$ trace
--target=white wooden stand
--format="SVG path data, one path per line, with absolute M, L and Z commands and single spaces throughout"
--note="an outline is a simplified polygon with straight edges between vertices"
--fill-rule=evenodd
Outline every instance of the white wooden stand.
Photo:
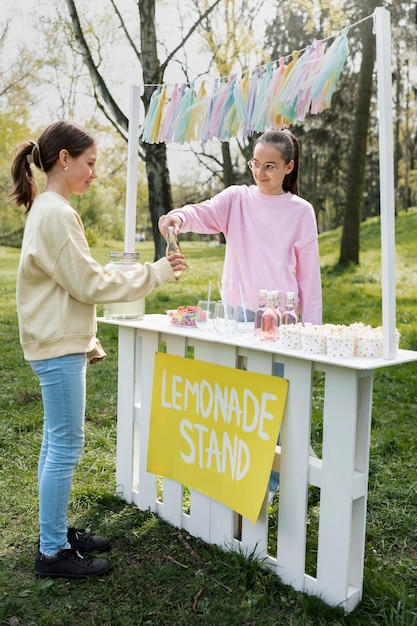
M 338 359 L 281 348 L 279 343 L 266 344 L 255 338 L 237 334 L 226 339 L 214 332 L 204 333 L 195 328 L 182 329 L 172 326 L 165 315 L 146 315 L 144 320 L 136 322 L 108 322 L 119 325 L 117 453 L 117 491 L 123 499 L 143 509 L 149 509 L 170 523 L 209 543 L 231 550 L 238 546 L 249 553 L 255 553 L 287 584 L 298 590 L 319 596 L 329 605 L 341 605 L 348 613 L 358 604 L 362 596 L 373 374 L 375 369 L 417 360 L 417 352 L 399 350 L 394 359 Z M 255 526 L 222 504 L 195 491 L 191 491 L 189 511 L 184 511 L 184 486 L 170 479 L 162 479 L 162 499 L 160 479 L 146 471 L 146 467 L 155 353 L 161 349 L 161 341 L 166 342 L 167 353 L 185 357 L 191 346 L 196 360 L 272 375 L 275 362 L 284 365 L 284 377 L 289 380 L 289 392 L 282 430 L 281 447 L 277 445 L 274 466 L 280 473 L 277 551 L 268 555 L 268 507 L 266 498 Z M 311 455 L 310 443 L 313 391 L 313 375 L 316 370 L 325 374 L 322 453 L 321 459 Z M 314 576 L 306 573 L 306 541 L 309 485 L 320 489 L 320 505 L 316 571 Z M 266 491 L 267 485 L 259 486 Z
M 358 604 L 362 595 L 373 371 L 380 368 L 417 360 L 417 353 L 401 350 L 395 356 L 395 243 L 392 126 L 392 103 L 390 17 L 387 10 L 381 7 L 375 10 L 374 23 L 376 38 L 380 144 L 382 290 L 384 348 L 384 359 L 334 359 L 281 349 L 279 344 L 264 345 L 258 339 L 236 336 L 224 341 L 219 335 L 202 333 L 195 329 L 180 329 L 170 326 L 165 316 L 149 315 L 141 322 L 105 322 L 119 324 L 118 419 L 117 446 L 117 486 L 122 497 L 142 509 L 149 509 L 176 526 L 208 542 L 230 549 L 237 545 L 250 552 L 255 551 L 282 580 L 296 589 L 319 596 L 329 605 L 341 605 L 349 612 Z M 274 363 L 283 363 L 285 377 L 290 381 L 288 401 L 282 430 L 281 447 L 277 446 L 274 465 L 281 475 L 279 499 L 277 554 L 268 554 L 268 508 L 265 500 L 256 527 L 223 505 L 195 491 L 191 492 L 190 511 L 184 512 L 183 485 L 163 478 L 163 500 L 159 497 L 161 486 L 156 476 L 146 472 L 146 465 L 155 351 L 159 351 L 162 340 L 166 342 L 166 352 L 186 357 L 188 346 L 193 347 L 195 359 L 272 375 Z M 137 149 L 141 87 L 133 85 L 131 89 L 125 247 L 127 252 L 135 249 Z M 310 455 L 310 441 L 314 371 L 323 372 L 325 377 L 322 459 Z M 308 493 L 310 485 L 320 490 L 320 508 L 316 572 L 314 576 L 306 573 L 306 548 Z

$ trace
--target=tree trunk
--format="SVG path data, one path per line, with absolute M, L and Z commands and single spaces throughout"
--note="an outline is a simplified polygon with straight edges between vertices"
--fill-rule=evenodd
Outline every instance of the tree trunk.
M 224 187 L 228 187 L 235 183 L 236 178 L 232 162 L 230 150 L 230 146 L 229 142 L 223 141 L 221 144 L 222 153 L 223 169 L 223 179 Z
M 153 144 L 141 143 L 145 153 L 149 195 L 149 208 L 151 217 L 153 234 L 155 245 L 155 260 L 162 257 L 165 253 L 166 247 L 165 241 L 159 232 L 158 225 L 159 217 L 173 208 L 170 178 L 167 161 L 167 152 L 165 144 Z M 155 86 L 163 82 L 163 74 L 168 61 L 173 57 L 177 49 L 171 52 L 162 65 L 159 61 L 157 51 L 157 38 L 155 20 L 155 0 L 137 0 L 140 19 L 141 47 L 141 59 L 143 79 L 145 86 L 144 94 L 142 99 L 147 113 L 150 101 Z M 215 0 L 191 29 L 178 47 L 181 47 L 203 18 L 211 12 L 221 0 Z
M 146 168 L 148 181 L 149 201 L 149 208 L 151 217 L 153 237 L 155 244 L 155 260 L 164 256 L 166 247 L 164 239 L 159 232 L 158 225 L 159 217 L 173 208 L 170 179 L 167 161 L 167 152 L 165 144 L 155 144 L 141 143 L 146 156 Z M 163 71 L 157 55 L 157 43 L 155 21 L 155 0 L 141 0 L 138 4 L 139 8 L 141 40 L 141 56 L 143 79 L 145 85 L 144 94 L 142 98 L 146 113 L 149 108 L 150 99 L 156 85 L 162 82 L 163 76 Z
M 223 183 L 225 188 L 230 186 L 236 182 L 235 172 L 234 172 L 230 150 L 230 146 L 229 142 L 223 141 L 221 144 L 222 155 L 223 169 Z M 220 233 L 220 243 L 225 244 L 226 242 L 224 233 Z
M 135 0 L 139 10 L 141 47 L 140 52 L 130 37 L 126 24 L 116 2 L 111 0 L 114 10 L 120 21 L 120 25 L 133 49 L 134 49 L 142 67 L 144 94 L 142 98 L 146 112 L 148 111 L 151 97 L 155 86 L 162 83 L 165 69 L 169 62 L 192 35 L 205 18 L 206 18 L 222 0 L 214 0 L 190 28 L 176 48 L 170 53 L 161 65 L 157 52 L 157 39 L 155 19 L 155 6 L 156 0 Z M 158 223 L 159 217 L 173 208 L 170 178 L 167 162 L 167 152 L 165 144 L 153 144 L 141 143 L 145 156 L 149 195 L 149 208 L 155 245 L 155 260 L 162 257 L 165 253 L 166 244 L 158 229 Z M 94 85 L 97 104 L 106 116 L 115 126 L 122 136 L 127 140 L 128 134 L 128 119 L 119 108 L 93 59 L 82 29 L 74 0 L 66 0 L 71 20 L 73 31 Z M 100 99 L 104 102 L 104 107 Z
M 367 137 L 370 114 L 370 107 L 373 85 L 373 70 L 375 61 L 376 47 L 375 37 L 372 31 L 372 22 L 366 20 L 364 24 L 363 47 L 363 53 L 361 66 L 359 74 L 359 78 L 352 135 L 352 139 L 347 176 L 347 186 L 346 203 L 339 260 L 339 264 L 344 265 L 351 263 L 358 265 L 360 244 L 359 239 L 361 215 L 363 209 L 366 157 Z
M 165 255 L 166 249 L 166 243 L 159 231 L 158 224 L 159 217 L 173 208 L 170 179 L 167 162 L 166 144 L 142 144 L 146 154 L 146 167 L 148 183 L 149 199 L 149 208 L 151 216 L 153 238 L 155 243 L 155 261 Z

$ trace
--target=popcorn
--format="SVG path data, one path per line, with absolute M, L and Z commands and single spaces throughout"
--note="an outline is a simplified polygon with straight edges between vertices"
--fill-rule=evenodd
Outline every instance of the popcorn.
M 303 325 L 299 323 L 294 325 L 281 326 L 280 330 L 282 346 L 287 348 L 300 349 L 312 354 L 326 354 L 335 358 L 350 358 L 354 357 L 371 358 L 381 358 L 383 354 L 383 327 L 374 328 L 361 322 L 357 322 L 350 325 L 339 325 L 329 324 L 319 325 L 307 324 Z M 396 348 L 399 348 L 400 333 L 396 329 Z

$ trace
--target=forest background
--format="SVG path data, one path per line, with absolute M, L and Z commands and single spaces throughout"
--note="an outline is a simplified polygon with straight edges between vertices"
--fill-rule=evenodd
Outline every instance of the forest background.
M 22 140 L 36 140 L 43 128 L 57 118 L 73 119 L 91 130 L 99 143 L 99 181 L 86 195 L 73 200 L 83 219 L 91 244 L 100 237 L 118 239 L 124 238 L 124 222 L 130 85 L 145 83 L 143 102 L 145 112 L 157 83 L 179 84 L 242 72 L 300 50 L 318 40 L 330 41 L 348 26 L 349 53 L 329 109 L 290 127 L 301 141 L 301 194 L 315 206 L 320 233 L 342 225 L 339 264 L 360 263 L 359 223 L 379 213 L 378 109 L 376 92 L 375 51 L 372 14 L 376 6 L 386 6 L 391 17 L 394 138 L 394 172 L 396 211 L 406 210 L 417 202 L 417 37 L 417 3 L 404 0 L 318 0 L 191 0 L 167 2 L 156 0 L 105 0 L 97 4 L 82 0 L 39 0 L 28 15 L 28 3 L 22 0 L 10 4 L 3 0 L 0 21 L 0 245 L 20 245 L 24 222 L 22 212 L 10 203 L 10 161 L 13 148 Z M 254 137 L 185 145 L 145 144 L 140 145 L 137 227 L 140 236 L 154 239 L 156 259 L 164 254 L 165 246 L 157 228 L 158 217 L 173 207 L 205 199 L 226 186 L 253 181 L 247 165 Z
M 417 194 L 417 76 L 417 3 L 413 1 L 335 0 L 183 0 L 166 2 L 149 0 L 54 1 L 0 0 L 0 211 L 1 279 L 8 282 L 1 304 L 4 343 L 3 362 L 5 460 L 12 464 L 4 476 L 16 475 L 23 485 L 36 465 L 42 410 L 33 375 L 26 385 L 21 352 L 11 336 L 17 333 L 13 282 L 17 259 L 10 266 L 11 246 L 20 246 L 24 223 L 22 212 L 10 203 L 10 162 L 13 148 L 22 140 L 36 140 L 44 126 L 58 118 L 73 119 L 92 130 L 99 143 L 99 180 L 85 196 L 71 199 L 82 217 L 95 254 L 104 264 L 109 246 L 124 237 L 129 91 L 131 84 L 190 81 L 198 77 L 225 75 L 289 55 L 318 39 L 330 37 L 371 15 L 376 5 L 390 9 L 392 29 L 392 58 L 394 162 L 398 250 L 415 225 Z M 9 480 L 11 520 L 3 541 L 9 557 L 3 575 L 2 617 L 16 624 L 19 616 L 32 616 L 32 623 L 73 624 L 75 615 L 86 623 L 139 623 L 139 613 L 157 623 L 168 623 L 174 606 L 187 607 L 184 624 L 199 619 L 189 598 L 199 598 L 201 569 L 195 574 L 194 554 L 203 552 L 199 544 L 178 556 L 178 532 L 164 527 L 159 535 L 151 532 L 146 511 L 140 519 L 126 504 L 105 493 L 114 473 L 114 392 L 111 384 L 103 395 L 102 372 L 90 383 L 90 430 L 95 438 L 74 503 L 79 519 L 93 515 L 118 538 L 112 558 L 119 576 L 110 578 L 98 596 L 95 588 L 68 590 L 67 585 L 37 588 L 31 569 L 36 536 L 36 523 L 22 536 L 22 513 L 30 522 L 36 510 L 32 498 L 25 500 Z M 378 125 L 375 66 L 375 40 L 370 19 L 348 30 L 349 54 L 329 110 L 291 127 L 302 144 L 301 193 L 315 206 L 320 232 L 332 230 L 321 245 L 324 284 L 329 293 L 325 301 L 328 319 L 380 319 L 377 265 L 368 261 L 377 257 L 379 200 Z M 242 613 L 252 611 L 265 624 L 265 615 L 272 615 L 270 623 L 415 625 L 415 452 L 412 410 L 415 405 L 415 370 L 408 368 L 377 376 L 367 536 L 368 542 L 364 601 L 355 615 L 338 618 L 334 608 L 311 606 L 312 600 L 266 582 L 261 594 L 251 570 L 231 560 L 220 575 L 219 562 L 210 552 L 211 571 L 234 589 L 233 603 L 217 584 L 215 601 L 204 606 L 207 614 L 232 613 L 229 624 L 243 623 Z M 213 141 L 201 146 L 140 146 L 137 231 L 155 242 L 155 256 L 163 254 L 164 246 L 154 228 L 158 213 L 192 200 L 200 200 L 230 184 L 252 181 L 245 162 L 251 156 L 251 140 L 235 139 L 229 143 Z M 399 325 L 404 332 L 402 347 L 416 349 L 414 301 L 415 242 L 407 239 L 406 263 L 399 257 Z M 116 335 L 107 329 L 106 349 L 114 356 L 105 361 L 107 380 L 116 380 Z M 361 273 L 338 271 L 333 262 L 359 264 L 359 224 L 363 237 Z M 163 311 L 168 304 L 155 293 L 149 309 Z M 204 248 L 202 266 L 212 268 Z M 179 560 L 189 563 L 178 577 Z M 211 255 L 222 255 L 222 248 L 212 248 Z M 145 92 L 145 108 L 149 101 L 151 89 Z M 103 481 L 103 466 L 111 479 Z M 145 259 L 151 260 L 147 242 Z M 137 567 L 138 559 L 150 567 Z M 339 244 L 340 254 L 330 253 Z

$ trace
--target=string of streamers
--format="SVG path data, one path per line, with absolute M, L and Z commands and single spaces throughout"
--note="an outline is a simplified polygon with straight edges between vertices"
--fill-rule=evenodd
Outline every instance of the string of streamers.
M 250 136 L 268 129 L 280 129 L 288 127 L 296 121 L 303 121 L 307 113 L 318 114 L 330 107 L 335 87 L 348 55 L 347 28 L 326 50 L 324 40 L 309 45 L 302 51 L 295 51 L 288 57 L 282 57 L 239 77 L 235 75 L 215 79 L 212 90 L 208 93 L 204 79 L 197 92 L 193 83 L 170 86 L 166 84 L 158 85 L 152 95 L 148 111 L 139 132 L 139 137 L 146 143 L 181 143 L 195 141 L 205 142 L 214 138 L 225 141 L 238 136 Z

